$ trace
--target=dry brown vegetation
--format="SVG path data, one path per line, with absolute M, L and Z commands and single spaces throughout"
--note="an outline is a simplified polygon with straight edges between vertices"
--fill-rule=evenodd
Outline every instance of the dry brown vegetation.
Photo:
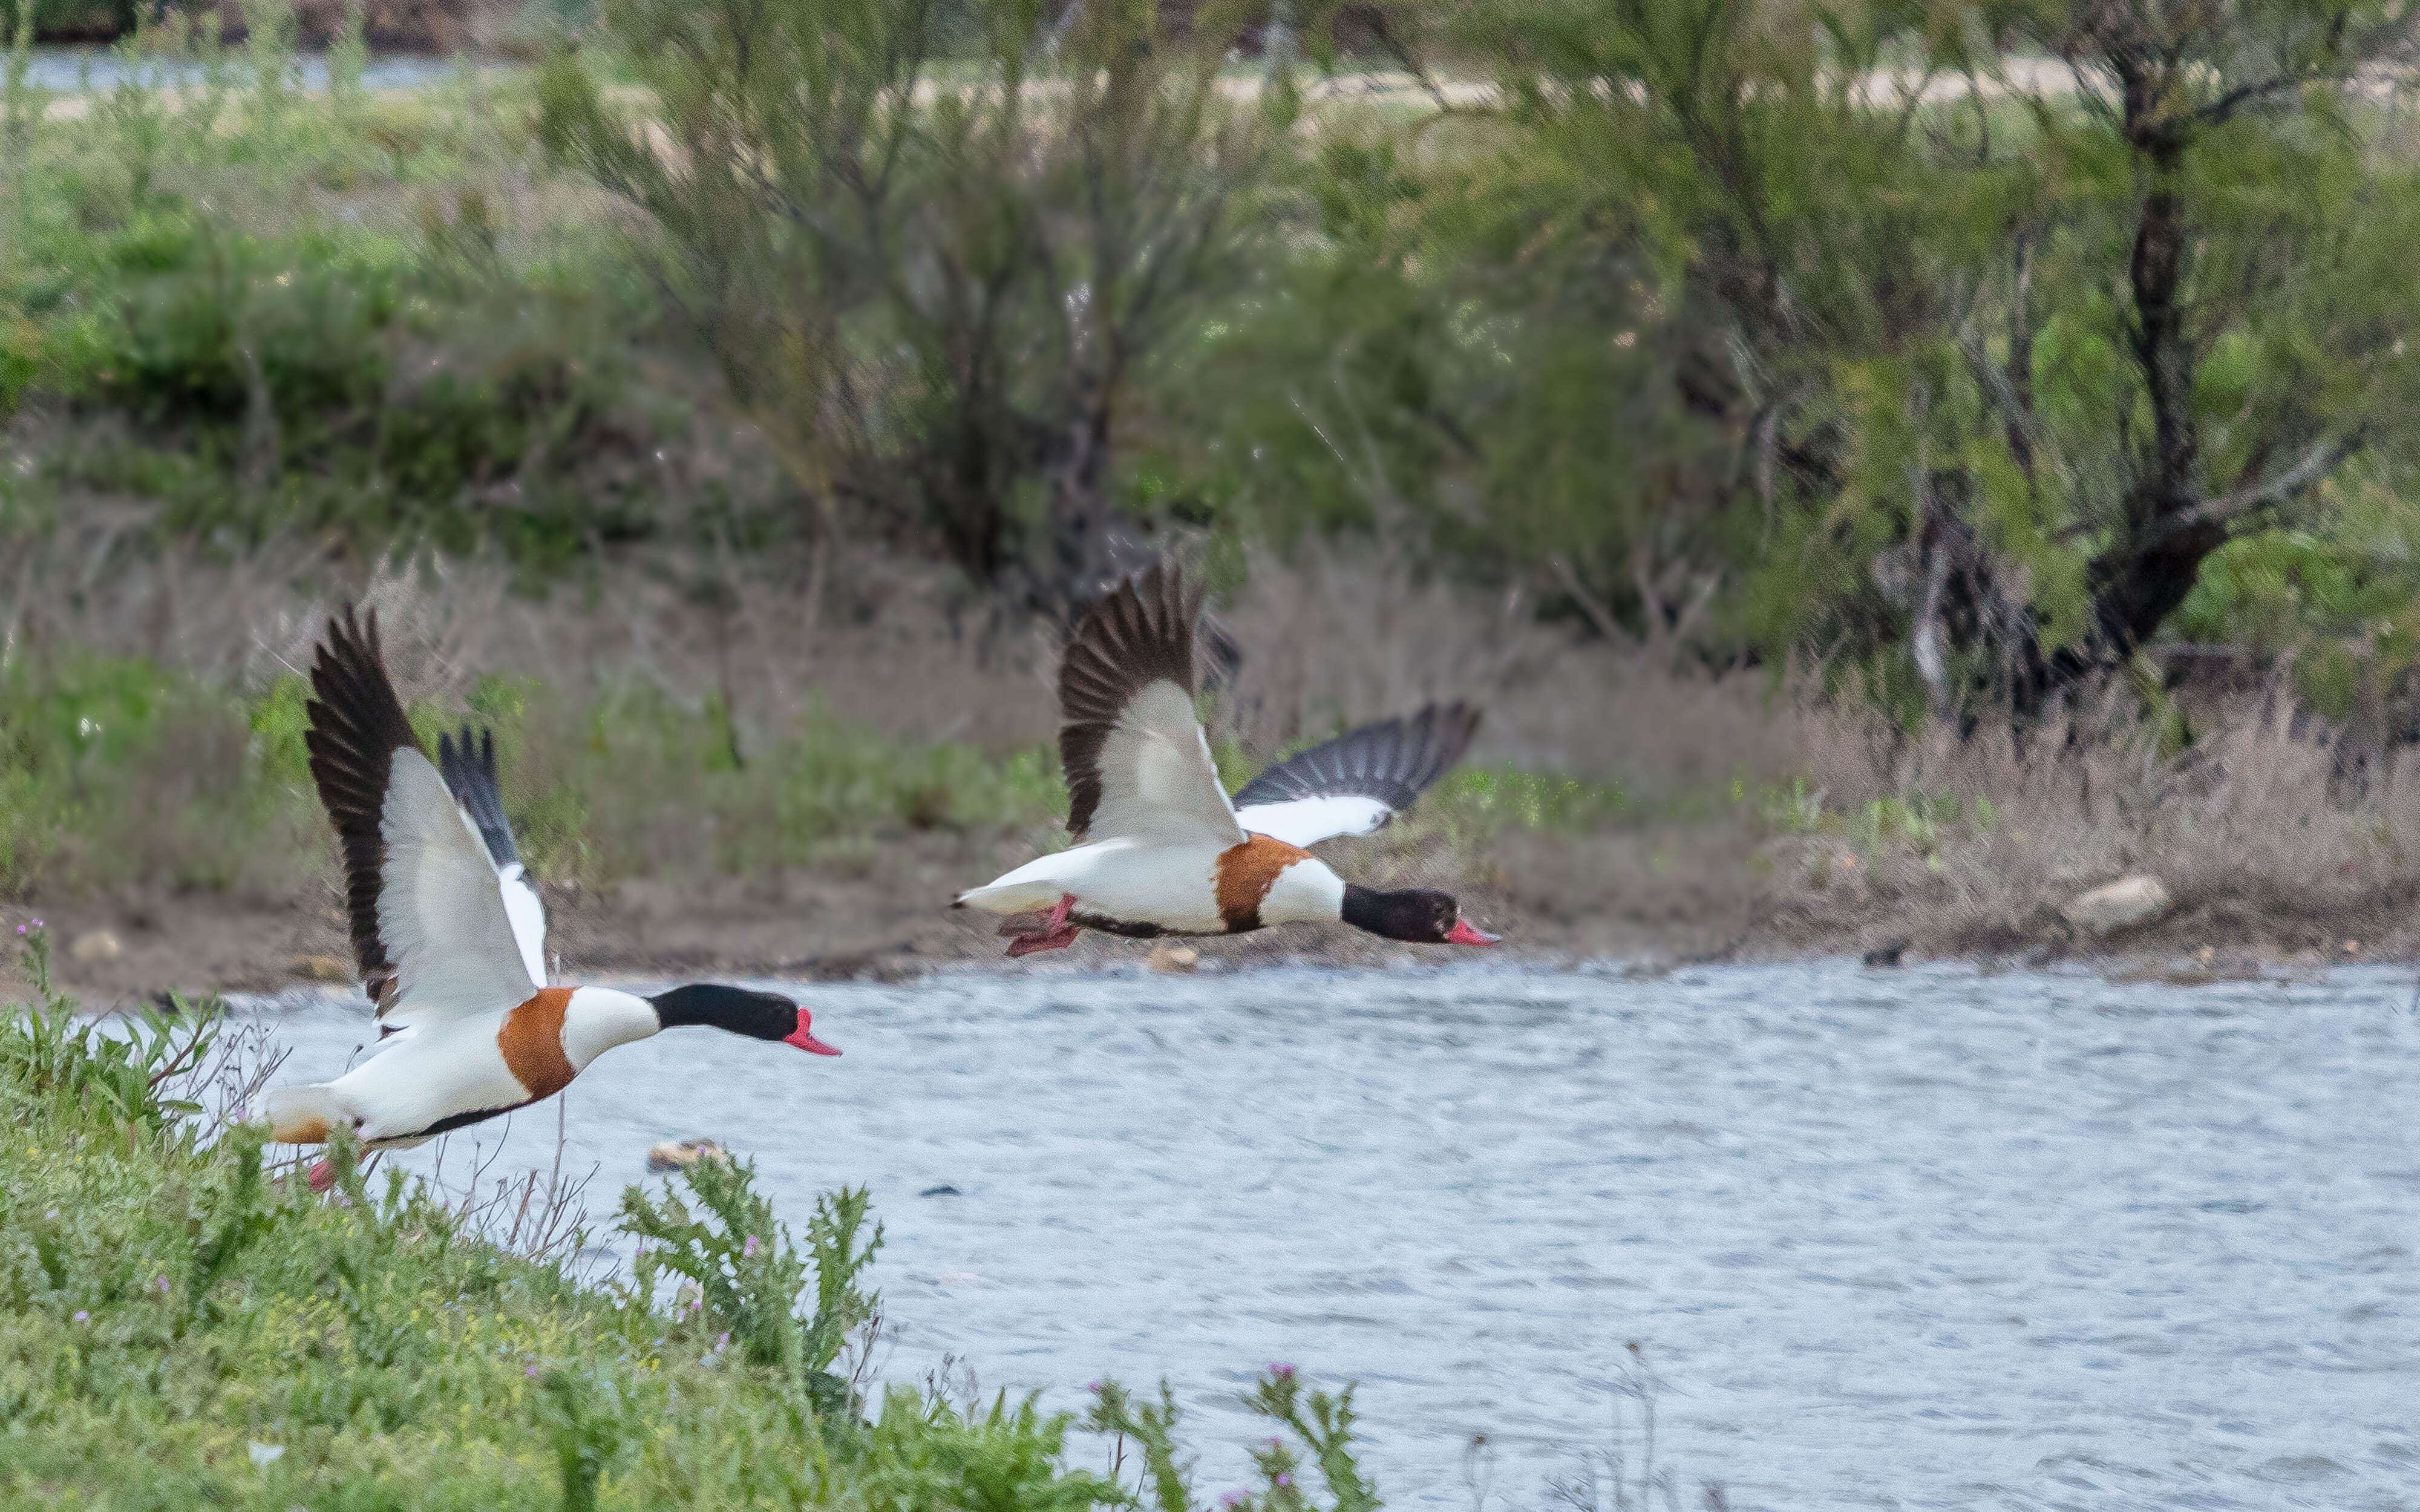
M 1309 551 L 1290 562 L 1257 557 L 1220 610 L 1245 655 L 1219 704 L 1218 731 L 1257 755 L 1437 697 L 1478 696 L 1490 709 L 1470 778 L 1343 862 L 1373 880 L 1445 884 L 1528 951 L 1647 959 L 1907 944 L 1916 953 L 2046 956 L 2106 945 L 2203 971 L 2303 955 L 2405 953 L 2420 840 L 2412 817 L 2410 755 L 2366 753 L 2295 709 L 2285 690 L 2188 710 L 2191 744 L 2170 756 L 2133 698 L 2112 695 L 2018 740 L 2000 725 L 1908 734 L 1854 696 L 1823 697 L 1816 676 L 1705 675 L 1652 647 L 1619 650 L 1539 620 L 1520 599 L 1486 600 L 1371 560 Z M 359 588 L 385 623 L 391 662 L 408 699 L 458 711 L 491 674 L 531 680 L 505 773 L 535 864 L 549 881 L 566 970 L 752 969 L 824 976 L 991 958 L 997 942 L 943 906 L 952 892 L 1056 843 L 1050 629 L 954 589 L 945 575 L 868 555 L 775 576 L 736 562 L 614 569 L 539 600 L 514 593 L 503 569 L 430 561 L 384 566 Z M 11 910 L 118 936 L 117 959 L 69 963 L 70 974 L 101 991 L 282 982 L 343 951 L 325 838 L 304 790 L 245 805 L 229 802 L 267 757 L 229 705 L 201 698 L 168 717 L 160 739 Z M 63 533 L 7 561 L 0 634 L 18 669 L 67 653 L 149 659 L 208 691 L 253 698 L 300 666 L 338 590 L 302 551 L 227 562 L 118 553 Z M 2164 923 L 2108 943 L 2076 941 L 2055 910 L 2079 890 L 2138 869 L 2159 874 L 2177 900 Z M 1213 947 L 1214 959 L 1395 959 L 1345 931 L 1277 931 Z M 641 692 L 675 731 L 631 741 L 616 725 Z M 1069 960 L 1140 959 L 1141 947 L 1100 940 Z M 736 748 L 738 767 L 718 772 L 700 746 Z M 902 787 L 890 767 L 939 773 Z M 577 792 L 571 818 L 547 795 Z M 801 803 L 839 811 L 806 823 Z

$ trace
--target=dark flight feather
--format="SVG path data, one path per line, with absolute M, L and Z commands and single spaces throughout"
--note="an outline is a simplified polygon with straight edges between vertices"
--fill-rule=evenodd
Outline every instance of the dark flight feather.
M 476 825 L 494 865 L 500 870 L 520 863 L 517 847 L 503 803 L 491 730 L 474 731 L 466 724 L 458 736 L 439 735 L 439 769 L 449 790 Z
M 1062 763 L 1070 793 L 1069 832 L 1079 842 L 1086 836 L 1103 793 L 1099 758 L 1104 743 L 1136 694 L 1154 681 L 1171 680 L 1190 697 L 1195 690 L 1194 624 L 1202 603 L 1199 592 L 1188 589 L 1179 569 L 1163 561 L 1089 605 L 1069 639 L 1063 656 L 1060 683 Z
M 364 986 L 381 1012 L 392 1003 L 396 989 L 396 967 L 379 929 L 379 904 L 387 849 L 380 822 L 396 750 L 420 747 L 383 666 L 375 610 L 358 617 L 350 605 L 332 619 L 313 662 L 306 740 L 311 773 L 338 837 L 345 867 L 348 912 L 354 952 Z
M 1236 808 L 1311 798 L 1351 796 L 1373 798 L 1397 813 L 1410 806 L 1421 793 L 1459 761 L 1470 744 L 1481 718 L 1481 709 L 1460 701 L 1446 705 L 1430 705 L 1412 716 L 1395 718 L 1362 726 L 1274 764 L 1255 776 L 1233 799 Z

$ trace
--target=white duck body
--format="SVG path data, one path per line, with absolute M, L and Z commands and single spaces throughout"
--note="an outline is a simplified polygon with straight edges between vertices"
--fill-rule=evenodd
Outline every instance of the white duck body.
M 608 988 L 546 990 L 517 1007 L 446 1021 L 442 1026 L 409 1027 L 389 1036 L 371 1058 L 325 1086 L 293 1088 L 272 1096 L 271 1112 L 283 1139 L 313 1121 L 351 1123 L 365 1144 L 409 1148 L 442 1131 L 535 1101 L 559 1090 L 608 1049 L 651 1037 L 662 1026 L 647 999 Z
M 1449 895 L 1418 888 L 1382 894 L 1348 885 L 1305 848 L 1326 838 L 1373 832 L 1457 760 L 1478 721 L 1476 711 L 1459 704 L 1351 732 L 1268 768 L 1231 800 L 1195 709 L 1194 626 L 1202 605 L 1180 573 L 1163 562 L 1089 605 L 1063 647 L 1060 668 L 1061 766 L 1068 787 L 1071 850 L 1039 858 L 958 897 L 957 903 L 1029 921 L 1002 926 L 1012 958 L 1069 945 L 1085 927 L 1131 936 L 1243 933 L 1279 923 L 1341 920 L 1388 938 L 1435 943 L 1486 943 L 1461 921 Z
M 707 1026 L 825 1055 L 840 1052 L 813 1037 L 810 1011 L 782 995 L 715 984 L 690 984 L 649 998 L 604 987 L 545 987 L 544 910 L 522 867 L 496 780 L 492 737 L 465 727 L 458 740 L 441 736 L 438 765 L 430 764 L 384 670 L 374 614 L 365 621 L 349 608 L 332 621 L 313 661 L 306 741 L 312 774 L 339 841 L 354 953 L 384 1037 L 375 1057 L 331 1083 L 276 1089 L 265 1103 L 276 1141 L 313 1145 L 346 1128 L 376 1146 L 405 1146 L 557 1095 L 605 1051 L 674 1026 Z M 330 1177 L 324 1161 L 310 1177 L 316 1191 Z
M 1069 914 L 1075 919 L 1156 926 L 1159 933 L 1217 934 L 1233 932 L 1248 914 L 1259 925 L 1339 918 L 1345 884 L 1329 867 L 1313 856 L 1263 835 L 1249 835 L 1242 846 L 1205 841 L 1167 843 L 1136 836 L 1108 839 L 1045 855 L 959 898 L 960 903 L 1003 915 L 1051 910 L 1066 896 L 1077 899 Z M 1248 868 L 1266 883 L 1254 898 L 1257 909 L 1235 909 Z

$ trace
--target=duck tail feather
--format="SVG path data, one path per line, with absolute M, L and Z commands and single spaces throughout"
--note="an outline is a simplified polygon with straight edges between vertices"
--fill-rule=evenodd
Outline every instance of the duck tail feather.
M 266 1106 L 275 1143 L 323 1144 L 332 1129 L 352 1119 L 327 1083 L 278 1089 L 268 1096 Z

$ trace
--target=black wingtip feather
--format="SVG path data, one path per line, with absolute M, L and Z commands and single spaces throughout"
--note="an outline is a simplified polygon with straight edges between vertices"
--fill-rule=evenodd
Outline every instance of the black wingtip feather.
M 1087 834 L 1103 793 L 1098 759 L 1103 745 L 1136 694 L 1155 680 L 1172 680 L 1189 695 L 1195 691 L 1194 625 L 1201 608 L 1201 593 L 1188 587 L 1179 568 L 1163 560 L 1088 605 L 1066 643 L 1061 667 L 1062 761 L 1070 794 L 1069 832 L 1079 840 Z
M 392 1000 L 396 967 L 378 930 L 378 903 L 386 848 L 380 821 L 395 750 L 418 743 L 384 670 L 375 611 L 363 616 L 350 604 L 331 619 L 314 659 L 305 740 L 311 773 L 338 838 L 345 865 L 349 923 L 363 984 L 382 1009 Z
M 1317 797 L 1356 796 L 1374 798 L 1400 813 L 1462 759 L 1476 733 L 1483 711 L 1477 706 L 1458 700 L 1450 704 L 1427 706 L 1412 716 L 1391 719 L 1362 726 L 1277 763 L 1255 776 L 1233 799 L 1237 807 Z
M 477 730 L 465 723 L 458 735 L 439 734 L 439 768 L 447 787 L 477 826 L 494 865 L 500 868 L 520 862 L 503 802 L 491 730 Z

